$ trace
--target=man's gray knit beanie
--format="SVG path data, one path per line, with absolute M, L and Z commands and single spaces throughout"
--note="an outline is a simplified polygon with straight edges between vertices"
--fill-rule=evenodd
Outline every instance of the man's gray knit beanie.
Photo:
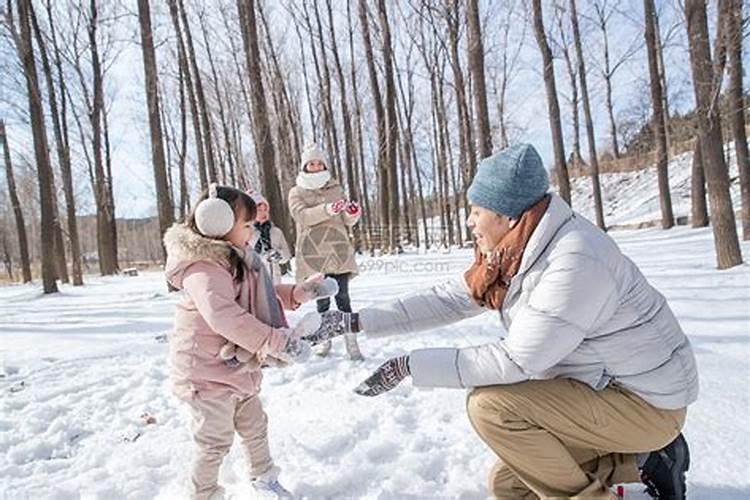
M 529 144 L 518 144 L 505 149 L 479 162 L 477 171 L 467 192 L 468 199 L 470 203 L 493 211 L 511 218 L 518 218 L 525 210 L 533 205 L 545 195 L 549 187 L 548 176 L 540 156 L 534 147 Z

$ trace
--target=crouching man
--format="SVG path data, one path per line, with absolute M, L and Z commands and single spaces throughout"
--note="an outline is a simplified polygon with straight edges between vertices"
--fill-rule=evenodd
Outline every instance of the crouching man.
M 362 331 L 369 337 L 401 335 L 447 325 L 489 310 L 498 311 L 507 335 L 490 344 L 461 348 L 424 348 L 386 362 L 355 390 L 362 395 L 373 396 L 386 392 L 411 375 L 414 386 L 471 388 L 467 403 L 468 416 L 476 432 L 499 458 L 489 477 L 489 488 L 497 498 L 612 497 L 610 485 L 643 481 L 651 494 L 661 499 L 685 498 L 685 473 L 689 465 L 688 447 L 681 433 L 688 405 L 697 400 L 698 376 L 692 347 L 663 296 L 648 283 L 635 264 L 622 254 L 615 242 L 605 233 L 575 212 L 558 196 L 547 192 L 550 183 L 540 157 L 532 145 L 517 145 L 481 161 L 468 192 L 472 210 L 467 222 L 477 242 L 476 260 L 460 279 L 349 314 L 333 310 L 310 319 L 307 339 L 315 343 L 343 333 Z

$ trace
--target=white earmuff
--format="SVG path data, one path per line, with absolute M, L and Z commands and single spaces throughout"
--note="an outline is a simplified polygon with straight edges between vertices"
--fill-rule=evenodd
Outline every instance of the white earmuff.
M 234 226 L 235 218 L 233 208 L 224 200 L 217 197 L 218 184 L 212 182 L 209 186 L 209 196 L 198 204 L 195 210 L 195 222 L 198 229 L 202 234 L 208 237 L 220 238 L 226 235 Z

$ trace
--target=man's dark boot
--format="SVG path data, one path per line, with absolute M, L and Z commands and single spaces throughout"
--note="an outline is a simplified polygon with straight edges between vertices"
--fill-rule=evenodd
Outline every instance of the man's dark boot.
M 689 467 L 690 460 L 688 444 L 681 433 L 672 442 L 662 449 L 651 452 L 641 470 L 641 480 L 647 487 L 647 492 L 654 498 L 661 500 L 682 500 L 686 498 L 686 484 L 685 473 Z

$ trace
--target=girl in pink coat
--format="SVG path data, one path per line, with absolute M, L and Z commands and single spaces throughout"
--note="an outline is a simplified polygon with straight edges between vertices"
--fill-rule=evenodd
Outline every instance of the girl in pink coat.
M 222 498 L 222 489 L 217 483 L 219 468 L 237 433 L 248 458 L 254 488 L 270 498 L 289 498 L 290 494 L 278 481 L 279 468 L 275 466 L 270 453 L 267 432 L 267 418 L 258 396 L 262 379 L 261 366 L 304 360 L 310 348 L 288 325 L 283 308 L 294 309 L 304 302 L 316 298 L 323 276 L 316 276 L 301 285 L 274 285 L 261 260 L 247 245 L 252 237 L 256 206 L 248 195 L 236 189 L 212 184 L 185 222 L 175 224 L 165 233 L 164 242 L 167 253 L 166 275 L 170 284 L 185 293 L 176 308 L 175 331 L 170 337 L 170 370 L 175 394 L 189 405 L 192 416 L 192 435 L 197 448 L 191 476 L 191 492 L 194 499 Z

